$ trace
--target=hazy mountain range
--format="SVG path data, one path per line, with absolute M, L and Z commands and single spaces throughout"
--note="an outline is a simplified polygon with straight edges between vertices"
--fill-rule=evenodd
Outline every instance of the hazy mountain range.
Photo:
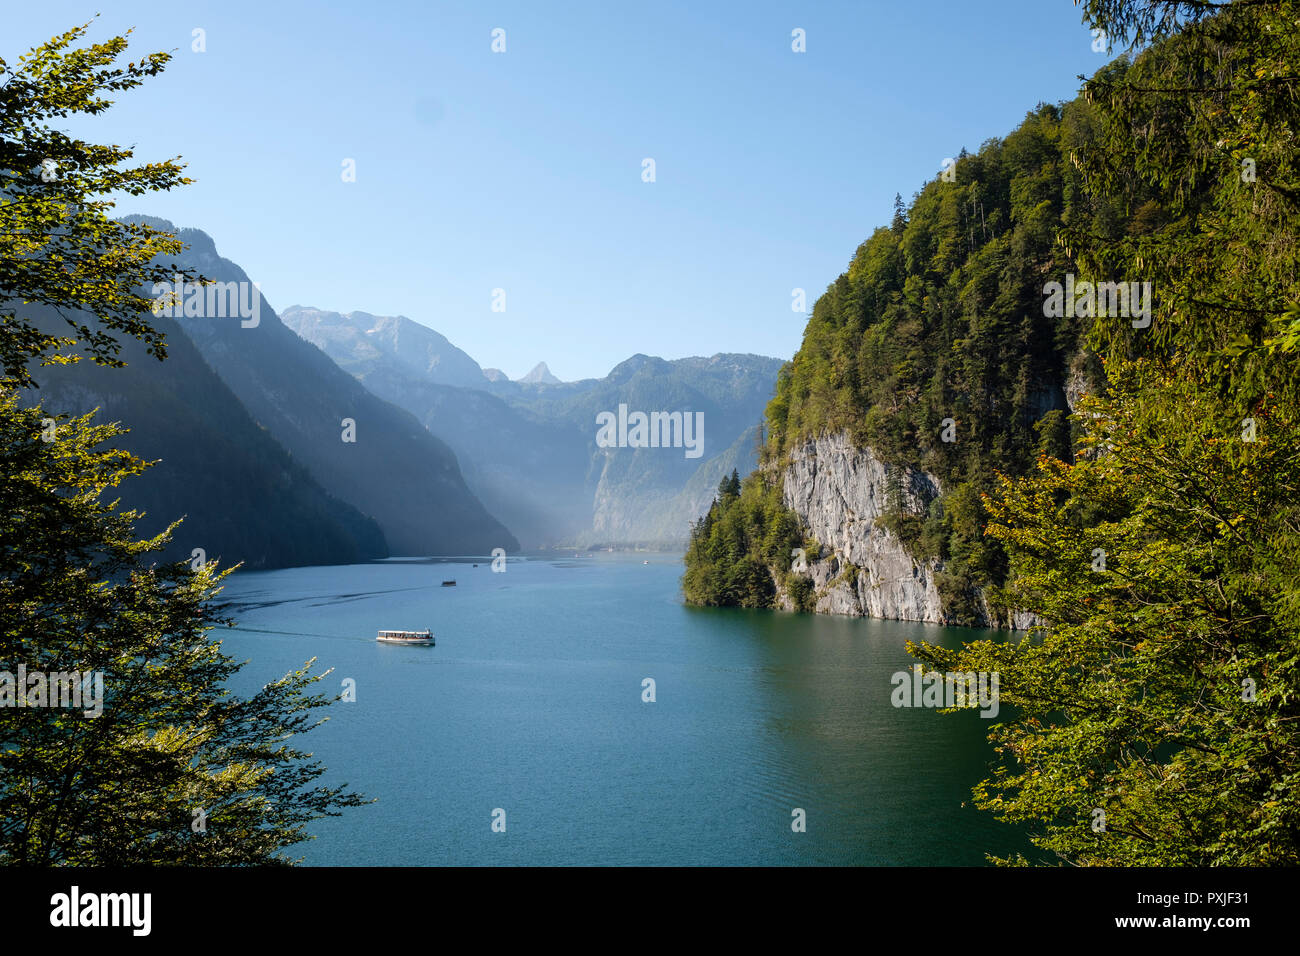
M 159 465 L 123 486 L 123 501 L 150 511 L 150 529 L 185 514 L 187 518 L 173 551 L 185 555 L 202 546 L 208 555 L 259 567 L 344 561 L 383 556 L 489 552 L 493 547 L 518 548 L 516 538 L 484 508 L 466 486 L 453 452 L 405 411 L 376 397 L 319 351 L 286 328 L 258 292 L 257 325 L 249 328 L 239 316 L 152 317 L 167 332 L 169 359 L 160 363 L 129 345 L 124 369 L 100 369 L 83 362 L 71 367 L 39 369 L 40 396 L 52 410 L 80 413 L 100 406 L 100 420 L 119 420 L 132 430 L 122 445 Z M 220 257 L 207 234 L 148 217 L 129 217 L 179 235 L 189 246 L 178 262 L 218 281 L 249 282 L 242 268 Z M 354 441 L 346 441 L 345 419 L 351 422 Z M 330 517 L 322 532 L 321 512 Z
M 198 547 L 209 557 L 259 567 L 348 562 L 392 555 L 473 554 L 555 546 L 680 546 L 726 472 L 753 468 L 756 430 L 782 362 L 750 354 L 666 360 L 636 354 L 600 379 L 561 383 L 542 362 L 517 382 L 479 364 L 435 330 L 407 318 L 290 307 L 279 317 L 260 293 L 249 289 L 257 318 L 207 312 L 188 315 L 182 306 L 150 320 L 167 333 L 168 359 L 160 363 L 131 340 L 123 349 L 126 368 L 106 369 L 87 363 L 38 369 L 39 388 L 28 395 L 51 411 L 80 414 L 99 407 L 97 421 L 121 421 L 131 432 L 118 443 L 157 465 L 118 489 L 125 505 L 148 512 L 140 531 L 154 533 L 176 518 L 186 518 L 168 556 L 187 557 Z M 633 411 L 704 413 L 698 458 L 680 448 L 600 447 L 596 416 L 618 413 L 621 404 Z M 251 283 L 239 265 L 220 257 L 209 235 L 150 217 L 132 217 L 178 235 L 188 246 L 179 263 L 221 283 Z M 65 327 L 58 315 L 37 313 L 51 330 Z
M 603 378 L 560 383 L 542 363 L 517 382 L 481 367 L 439 333 L 404 316 L 375 316 L 361 311 L 345 314 L 295 305 L 284 310 L 283 323 L 320 348 L 377 395 L 408 410 L 455 451 L 471 489 L 528 547 L 600 544 L 672 547 L 684 542 L 690 523 L 706 509 L 723 474 L 754 467 L 756 428 L 783 362 L 761 356 L 729 354 L 669 361 L 644 355 L 632 356 Z M 681 450 L 664 448 L 605 448 L 597 446 L 597 414 L 617 413 L 621 403 L 630 410 L 703 413 L 704 437 L 700 458 L 688 458 Z

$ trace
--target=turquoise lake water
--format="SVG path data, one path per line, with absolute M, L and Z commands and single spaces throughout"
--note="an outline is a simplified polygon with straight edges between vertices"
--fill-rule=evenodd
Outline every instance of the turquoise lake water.
M 970 805 L 970 788 L 988 774 L 987 721 L 973 711 L 953 714 L 891 706 L 891 675 L 914 664 L 904 648 L 907 639 L 954 645 L 989 633 L 926 625 L 681 605 L 679 557 L 599 553 L 591 556 L 511 558 L 504 573 L 493 573 L 490 562 L 407 561 L 235 574 L 221 594 L 240 629 L 219 631 L 226 652 L 250 662 L 231 684 L 245 695 L 314 657 L 333 672 L 317 687 L 336 695 L 346 677 L 355 681 L 357 702 L 332 705 L 329 720 L 301 743 L 329 768 L 325 781 L 346 783 L 379 802 L 312 824 L 315 839 L 289 851 L 313 865 L 985 865 L 985 853 L 1027 848 L 1020 835 Z M 437 647 L 394 647 L 375 642 L 377 629 L 426 629 L 436 633 Z M 644 679 L 654 679 L 656 702 L 643 702 Z M 792 831 L 795 809 L 804 810 L 806 832 Z M 492 831 L 497 809 L 504 810 L 505 832 Z

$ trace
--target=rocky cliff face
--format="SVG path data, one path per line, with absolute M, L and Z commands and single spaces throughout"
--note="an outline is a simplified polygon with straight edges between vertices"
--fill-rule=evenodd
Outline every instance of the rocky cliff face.
M 901 541 L 877 522 L 888 506 L 890 479 L 898 481 L 901 493 L 911 506 L 920 511 L 941 492 L 939 480 L 928 473 L 885 465 L 868 449 L 856 449 L 847 434 L 839 433 L 808 440 L 795 449 L 781 477 L 784 503 L 801 517 L 809 531 L 823 547 L 822 556 L 809 555 L 809 571 L 816 587 L 816 612 L 941 623 L 942 605 L 934 576 L 941 566 L 935 560 L 920 562 L 911 557 Z M 782 595 L 783 605 L 792 606 L 787 596 Z
M 798 515 L 822 547 L 822 555 L 808 555 L 808 571 L 815 585 L 816 612 L 934 623 L 946 621 L 936 577 L 943 568 L 940 560 L 913 558 L 901 540 L 878 522 L 889 506 L 891 486 L 896 485 L 909 510 L 922 513 L 942 491 L 940 480 L 925 471 L 885 464 L 867 448 L 857 448 L 845 432 L 809 439 L 794 449 L 780 477 L 784 504 Z M 1037 623 L 1031 615 L 1018 613 L 1006 624 L 1021 629 Z M 986 625 L 997 624 L 986 602 L 982 601 Z M 794 609 L 789 595 L 781 592 L 779 601 L 787 609 Z

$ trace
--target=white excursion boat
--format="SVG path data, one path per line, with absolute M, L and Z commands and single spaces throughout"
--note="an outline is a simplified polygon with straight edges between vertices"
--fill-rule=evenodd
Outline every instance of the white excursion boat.
M 379 630 L 376 640 L 380 642 L 408 645 L 426 645 L 431 646 L 435 645 L 435 639 L 430 630 L 426 629 L 422 631 L 400 630 Z

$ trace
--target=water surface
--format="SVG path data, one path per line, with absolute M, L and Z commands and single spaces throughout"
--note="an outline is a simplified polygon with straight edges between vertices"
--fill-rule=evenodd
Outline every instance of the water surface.
M 908 639 L 953 645 L 988 633 L 895 622 L 682 606 L 678 557 L 598 554 L 582 558 L 512 557 L 504 573 L 493 573 L 489 558 L 465 563 L 410 561 L 235 574 L 222 594 L 241 626 L 221 633 L 226 651 L 250 662 L 231 685 L 246 694 L 313 657 L 334 672 L 320 685 L 335 695 L 345 677 L 355 680 L 357 701 L 332 705 L 330 721 L 302 740 L 329 769 L 326 781 L 347 783 L 379 802 L 312 825 L 316 839 L 291 850 L 311 865 L 677 864 L 842 865 L 982 865 L 987 853 L 1026 848 L 1016 833 L 970 805 L 970 788 L 987 774 L 987 721 L 974 714 L 892 707 L 890 676 L 914 663 L 903 647 Z M 382 646 L 373 639 L 378 629 L 427 627 L 437 636 L 436 648 Z M 806 811 L 807 832 L 791 832 L 793 809 Z M 495 809 L 505 809 L 506 833 L 491 831 Z M 657 701 L 643 702 L 643 679 L 654 679 Z

